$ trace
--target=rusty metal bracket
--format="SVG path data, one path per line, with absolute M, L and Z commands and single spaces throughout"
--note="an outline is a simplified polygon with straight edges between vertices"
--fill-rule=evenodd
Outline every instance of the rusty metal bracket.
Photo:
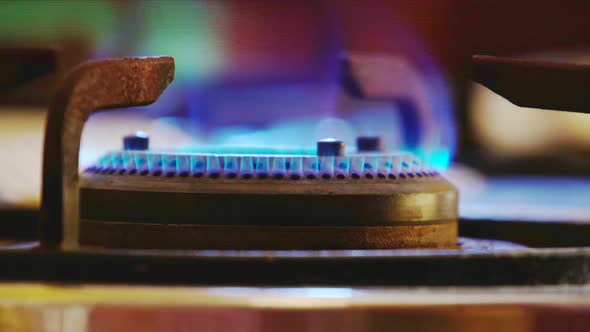
M 153 58 L 134 58 L 107 60 L 85 63 L 74 69 L 66 78 L 51 102 L 48 113 L 44 147 L 43 166 L 42 201 L 40 221 L 40 233 L 42 246 L 49 248 L 63 245 L 64 249 L 78 247 L 79 217 L 79 188 L 78 161 L 81 136 L 84 125 L 90 114 L 102 109 L 147 105 L 155 102 L 174 77 L 174 59 L 170 57 L 155 57 Z

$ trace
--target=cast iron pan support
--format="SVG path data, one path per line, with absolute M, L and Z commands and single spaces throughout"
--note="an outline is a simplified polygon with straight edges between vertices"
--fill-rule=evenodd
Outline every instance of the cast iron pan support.
M 555 62 L 522 58 L 504 57 L 484 55 L 473 55 L 474 70 L 472 75 L 474 80 L 518 106 L 583 113 L 590 113 L 590 65 Z
M 146 105 L 155 102 L 174 77 L 174 59 L 170 57 L 154 57 L 152 58 L 134 58 L 107 60 L 85 63 L 74 69 L 66 78 L 54 97 L 49 107 L 45 135 L 43 166 L 42 199 L 40 221 L 40 238 L 43 248 L 57 248 L 61 245 L 65 250 L 78 247 L 79 217 L 79 188 L 78 161 L 81 136 L 84 124 L 90 115 L 96 110 Z

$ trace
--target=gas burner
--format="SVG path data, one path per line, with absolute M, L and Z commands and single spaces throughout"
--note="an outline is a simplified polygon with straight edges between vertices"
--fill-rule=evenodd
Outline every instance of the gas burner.
M 249 179 L 253 178 L 264 179 L 268 178 L 297 180 L 306 179 L 336 179 L 340 180 L 349 179 L 387 179 L 398 180 L 434 176 L 438 174 L 434 169 L 421 163 L 418 158 L 408 153 L 355 154 L 346 156 L 294 155 L 225 154 L 204 154 L 153 152 L 131 152 L 124 151 L 109 153 L 98 160 L 96 164 L 86 169 L 85 173 L 103 174 L 164 176 L 169 178 L 173 176 L 216 179 L 220 178 L 231 179 Z
M 356 137 L 356 147 L 347 152 L 345 141 L 339 137 L 329 137 L 316 141 L 316 149 L 297 151 L 294 146 L 238 147 L 209 145 L 164 151 L 149 149 L 149 137 L 144 133 L 124 137 L 124 150 L 106 154 L 80 176 L 80 244 L 111 248 L 162 249 L 230 249 L 278 250 L 440 248 L 456 248 L 458 241 L 458 214 L 456 189 L 437 173 L 436 169 L 413 153 L 388 150 L 379 134 Z M 372 105 L 394 104 L 401 93 L 398 89 L 389 89 L 392 82 L 376 79 L 385 70 L 393 76 L 408 72 L 406 67 L 397 58 L 354 55 L 346 58 L 344 90 L 349 100 Z M 416 117 L 425 116 L 426 109 L 417 108 L 404 110 Z
M 318 155 L 177 153 L 150 151 L 122 151 L 109 153 L 84 172 L 81 181 L 81 243 L 103 247 L 124 248 L 214 249 L 373 249 L 396 248 L 454 248 L 457 242 L 457 196 L 454 188 L 433 170 L 410 153 L 358 153 L 346 155 L 341 142 L 334 140 L 318 142 Z

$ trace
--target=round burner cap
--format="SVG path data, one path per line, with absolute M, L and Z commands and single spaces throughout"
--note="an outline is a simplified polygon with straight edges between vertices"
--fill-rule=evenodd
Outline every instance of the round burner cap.
M 318 156 L 343 156 L 345 153 L 345 144 L 343 141 L 332 138 L 325 138 L 317 142 L 317 152 Z
M 381 137 L 377 136 L 359 136 L 356 141 L 357 147 L 357 151 L 360 152 L 378 152 L 383 151 L 383 143 Z
M 124 150 L 149 150 L 149 137 L 146 132 L 138 131 L 134 135 L 125 136 L 123 139 Z

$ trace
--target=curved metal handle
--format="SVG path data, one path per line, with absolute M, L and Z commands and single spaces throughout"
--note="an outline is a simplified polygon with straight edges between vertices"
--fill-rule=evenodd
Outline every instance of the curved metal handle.
M 174 77 L 174 59 L 170 57 L 155 57 L 153 58 L 132 58 L 96 61 L 83 64 L 74 69 L 66 78 L 51 102 L 48 113 L 45 137 L 43 161 L 42 200 L 40 222 L 41 244 L 46 247 L 55 247 L 63 244 L 63 248 L 74 248 L 78 247 L 79 225 L 79 188 L 78 161 L 81 136 L 84 125 L 90 114 L 101 109 L 147 105 L 155 102 Z

